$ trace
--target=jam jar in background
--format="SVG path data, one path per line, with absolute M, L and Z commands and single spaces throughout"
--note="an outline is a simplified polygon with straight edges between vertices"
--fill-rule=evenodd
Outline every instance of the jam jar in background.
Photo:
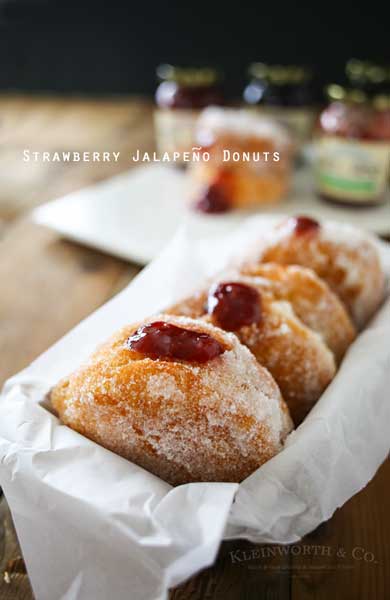
M 388 187 L 390 158 L 390 126 L 389 95 L 376 95 L 369 99 L 362 90 L 350 89 L 337 85 L 330 85 L 327 89 L 329 103 L 319 116 L 315 139 L 315 177 L 317 191 L 322 198 L 335 203 L 353 206 L 367 206 L 379 204 L 385 199 Z
M 252 63 L 248 70 L 251 80 L 244 89 L 243 96 L 246 105 L 257 109 L 260 113 L 275 118 L 289 129 L 298 151 L 304 143 L 310 139 L 318 110 L 316 109 L 317 97 L 312 73 L 307 67 L 299 66 L 267 65 L 263 63 Z
M 194 134 L 196 121 L 201 110 L 210 105 L 221 105 L 225 102 L 220 84 L 221 76 L 217 70 L 212 68 L 185 68 L 164 64 L 157 67 L 157 73 L 160 83 L 156 91 L 155 128 L 157 150 L 160 155 L 167 152 L 171 155 L 175 152 L 183 153 L 190 150 L 195 145 Z M 180 156 L 177 162 L 182 162 Z

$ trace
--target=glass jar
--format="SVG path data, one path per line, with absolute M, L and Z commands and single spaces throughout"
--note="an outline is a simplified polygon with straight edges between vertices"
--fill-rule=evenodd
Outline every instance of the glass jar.
M 372 103 L 374 110 L 367 133 L 368 138 L 371 138 L 375 140 L 382 140 L 388 143 L 390 142 L 390 93 L 386 94 L 379 94 L 373 97 Z
M 155 97 L 156 101 L 155 120 L 156 141 L 158 153 L 162 155 L 166 152 L 172 155 L 176 152 L 181 154 L 176 162 L 181 162 L 180 156 L 183 152 L 190 151 L 195 143 L 194 135 L 196 122 L 201 110 L 210 105 L 223 105 L 223 96 L 220 86 L 220 75 L 215 69 L 207 68 L 181 68 L 170 65 L 160 65 L 156 71 L 160 81 Z
M 360 90 L 344 88 L 338 85 L 330 85 L 327 90 L 329 103 L 319 116 L 316 139 L 315 154 L 316 158 L 315 171 L 316 187 L 320 196 L 330 202 L 353 206 L 369 206 L 378 204 L 384 200 L 388 182 L 390 159 L 390 116 L 387 96 L 375 96 L 369 103 L 366 95 Z
M 312 74 L 307 68 L 300 66 L 267 65 L 263 63 L 254 63 L 249 67 L 250 83 L 244 88 L 243 96 L 247 105 L 254 107 L 261 113 L 276 119 L 288 128 L 298 148 L 310 138 L 315 120 L 316 112 L 315 108 L 316 100 Z

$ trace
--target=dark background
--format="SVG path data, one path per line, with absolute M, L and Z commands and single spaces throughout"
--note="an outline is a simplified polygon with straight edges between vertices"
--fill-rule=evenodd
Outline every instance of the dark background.
M 89 2 L 34 0 L 0 0 L 0 89 L 95 93 L 152 93 L 156 87 L 155 68 L 158 63 L 169 62 L 176 64 L 215 64 L 224 70 L 227 90 L 230 96 L 239 96 L 243 87 L 247 65 L 252 61 L 303 63 L 313 67 L 320 85 L 342 79 L 345 61 L 351 57 L 390 63 L 390 14 L 384 3 L 344 4 L 312 3 L 307 6 L 293 2 L 286 4 L 272 0 L 260 3 L 237 2 L 220 5 L 184 1 L 178 4 L 165 2 L 155 3 L 142 1 L 122 3 L 113 0 Z

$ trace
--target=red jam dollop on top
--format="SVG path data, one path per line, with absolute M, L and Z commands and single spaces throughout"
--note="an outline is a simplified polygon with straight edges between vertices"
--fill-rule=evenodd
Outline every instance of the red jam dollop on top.
M 206 213 L 223 213 L 229 211 L 231 208 L 229 201 L 225 193 L 221 187 L 218 182 L 213 183 L 205 189 L 200 198 L 196 201 L 195 207 L 198 211 Z
M 231 187 L 231 173 L 227 168 L 219 171 L 215 178 L 208 187 L 205 188 L 202 194 L 196 203 L 195 208 L 201 212 L 210 213 L 223 213 L 228 211 L 232 208 L 229 196 L 229 190 Z
M 309 217 L 305 216 L 296 216 L 298 217 L 293 217 L 288 221 L 296 235 L 303 235 L 309 233 L 314 233 L 319 230 L 320 226 L 319 222 Z
M 235 331 L 244 326 L 248 326 L 261 321 L 261 300 L 259 292 L 254 288 L 243 283 L 231 282 L 219 284 L 210 290 L 207 307 L 208 312 L 213 318 L 214 322 L 222 328 L 229 331 Z
M 173 359 L 191 362 L 204 363 L 222 354 L 226 349 L 215 339 L 207 333 L 189 330 L 163 321 L 157 321 L 140 327 L 127 341 L 127 347 L 132 350 L 153 359 Z

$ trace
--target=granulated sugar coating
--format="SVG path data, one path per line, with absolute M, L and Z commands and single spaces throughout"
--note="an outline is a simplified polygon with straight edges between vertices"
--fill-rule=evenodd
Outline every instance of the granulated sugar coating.
M 375 244 L 369 235 L 351 226 L 332 222 L 323 223 L 316 229 L 305 234 L 297 234 L 295 230 L 295 219 L 288 219 L 266 233 L 248 258 L 249 262 L 270 262 L 290 265 L 294 264 L 313 269 L 343 301 L 357 328 L 362 328 L 380 305 L 384 295 L 384 276 L 381 268 L 380 259 Z
M 229 274 L 228 281 L 234 280 L 251 286 L 257 290 L 261 299 L 261 322 L 242 327 L 235 332 L 241 342 L 249 348 L 260 364 L 268 369 L 277 383 L 288 406 L 295 425 L 297 425 L 303 420 L 335 375 L 336 367 L 333 354 L 318 334 L 303 323 L 295 314 L 291 303 L 272 293 L 272 281 L 261 278 L 238 275 L 233 277 Z M 208 290 L 204 290 L 168 309 L 170 314 L 185 314 L 195 318 L 203 317 L 206 321 L 213 322 L 213 316 L 206 313 Z
M 243 269 L 242 273 L 256 278 L 257 285 L 275 299 L 289 302 L 296 316 L 308 327 L 319 334 L 328 347 L 334 354 L 337 363 L 340 363 L 347 349 L 356 336 L 356 331 L 343 304 L 324 281 L 319 278 L 312 270 L 295 265 L 289 266 L 271 263 L 248 265 Z
M 255 359 L 233 334 L 226 333 L 209 324 L 183 317 L 159 315 L 157 319 L 194 331 L 208 333 L 226 348 L 222 354 L 205 363 L 199 364 L 183 361 L 151 359 L 129 349 L 126 345 L 127 340 L 140 326 L 126 326 L 98 349 L 88 362 L 54 388 L 50 400 L 63 422 L 95 441 L 155 474 L 173 485 L 196 481 L 218 481 L 239 482 L 282 449 L 282 444 L 292 425 L 288 410 L 272 377 Z

